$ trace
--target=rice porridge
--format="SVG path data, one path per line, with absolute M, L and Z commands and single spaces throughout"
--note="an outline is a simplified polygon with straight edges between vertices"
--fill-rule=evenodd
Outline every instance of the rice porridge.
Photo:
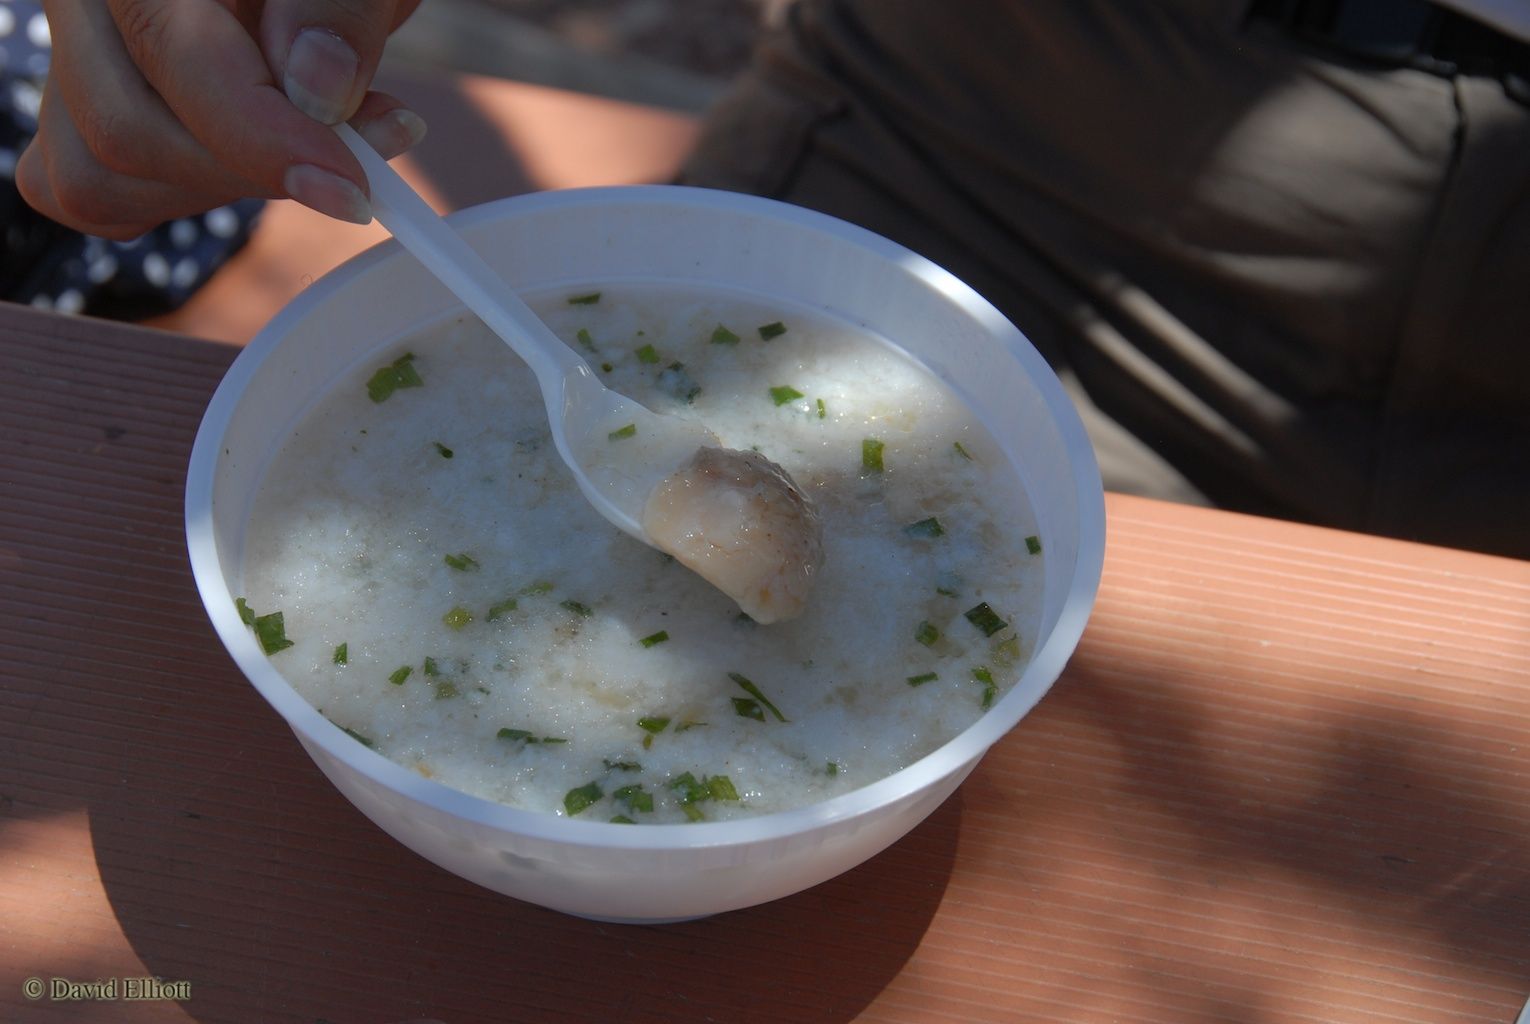
M 627 284 L 527 296 L 534 309 L 608 384 L 658 412 L 703 421 L 727 448 L 758 451 L 784 468 L 822 516 L 823 560 L 803 615 L 767 626 L 752 621 L 726 596 L 668 556 L 619 532 L 588 505 L 553 447 L 537 382 L 507 346 L 467 314 L 371 358 L 303 418 L 268 468 L 247 528 L 240 610 L 279 670 L 327 719 L 382 755 L 442 784 L 513 806 L 600 821 L 655 823 L 719 820 L 801 806 L 874 782 L 931 752 L 975 721 L 1017 678 L 1035 643 L 1044 554 L 1024 492 L 1000 449 L 946 386 L 889 345 L 825 314 L 721 291 Z M 626 438 L 610 433 L 613 456 Z

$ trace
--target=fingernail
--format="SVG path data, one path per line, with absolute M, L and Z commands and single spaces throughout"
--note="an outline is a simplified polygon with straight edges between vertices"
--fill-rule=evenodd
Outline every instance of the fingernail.
M 352 111 L 355 86 L 360 63 L 356 52 L 335 33 L 320 28 L 308 28 L 298 33 L 289 51 L 285 69 L 283 87 L 288 99 L 302 111 L 322 123 L 332 125 L 344 120 Z
M 397 108 L 357 127 L 358 134 L 386 159 L 390 159 L 414 147 L 425 137 L 427 130 L 426 122 L 418 114 L 406 108 Z
M 309 164 L 297 164 L 288 168 L 284 176 L 284 186 L 292 199 L 325 215 L 358 224 L 368 224 L 372 219 L 371 205 L 364 193 L 355 185 L 337 174 Z

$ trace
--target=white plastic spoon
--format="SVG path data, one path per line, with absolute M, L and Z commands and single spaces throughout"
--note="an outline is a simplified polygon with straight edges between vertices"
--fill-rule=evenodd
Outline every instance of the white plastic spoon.
M 393 236 L 531 367 L 542 390 L 555 445 L 587 499 L 608 520 L 634 538 L 665 551 L 730 596 L 755 620 L 766 624 L 802 613 L 823 559 L 822 526 L 814 508 L 785 471 L 760 454 L 723 449 L 717 437 L 700 424 L 657 414 L 603 385 L 580 356 L 563 343 L 455 231 L 347 124 L 335 128 L 367 173 L 374 214 Z
M 658 485 L 673 474 L 702 447 L 718 447 L 718 438 L 700 424 L 654 413 L 637 402 L 604 386 L 581 357 L 561 341 L 485 261 L 347 124 L 339 124 L 335 129 L 362 165 L 369 182 L 374 216 L 393 236 L 531 367 L 542 390 L 554 443 L 590 503 L 609 521 L 643 543 L 653 543 L 642 526 L 645 502 Z

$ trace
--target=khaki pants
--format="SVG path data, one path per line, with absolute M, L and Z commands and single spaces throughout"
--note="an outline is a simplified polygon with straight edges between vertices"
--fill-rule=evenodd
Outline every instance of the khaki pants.
M 1051 361 L 1075 397 L 1099 453 L 1108 488 L 1530 557 L 1530 113 L 1494 79 L 1352 65 L 1244 17 L 1244 2 L 1208 0 L 799 0 L 730 94 L 714 110 L 682 181 L 780 198 L 854 221 L 935 260 L 992 300 Z

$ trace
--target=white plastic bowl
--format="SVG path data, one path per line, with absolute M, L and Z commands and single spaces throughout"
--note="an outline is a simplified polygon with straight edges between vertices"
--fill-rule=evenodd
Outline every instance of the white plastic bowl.
M 893 339 L 956 389 L 994 433 L 1027 486 L 1046 547 L 1043 620 L 1035 653 L 1017 684 L 976 724 L 912 766 L 856 791 L 808 807 L 741 820 L 680 825 L 614 825 L 509 808 L 434 783 L 358 744 L 317 712 L 274 669 L 235 610 L 245 529 L 257 484 L 283 439 L 312 404 L 365 356 L 460 312 L 460 304 L 393 242 L 378 246 L 316 282 L 279 314 L 236 360 L 209 405 L 193 448 L 187 486 L 186 523 L 191 565 L 211 621 L 240 669 L 291 727 L 311 757 L 343 794 L 380 827 L 425 858 L 489 889 L 563 912 L 608 920 L 651 922 L 697 917 L 766 902 L 825 881 L 882 851 L 931 813 L 1050 688 L 1079 640 L 1096 593 L 1103 558 L 1104 514 L 1100 476 L 1085 432 L 1054 374 L 1018 330 L 968 287 L 921 257 L 859 228 L 801 208 L 733 193 L 655 186 L 541 193 L 497 201 L 456 214 L 452 223 L 515 287 L 528 290 L 636 280 L 718 285 L 827 309 Z

